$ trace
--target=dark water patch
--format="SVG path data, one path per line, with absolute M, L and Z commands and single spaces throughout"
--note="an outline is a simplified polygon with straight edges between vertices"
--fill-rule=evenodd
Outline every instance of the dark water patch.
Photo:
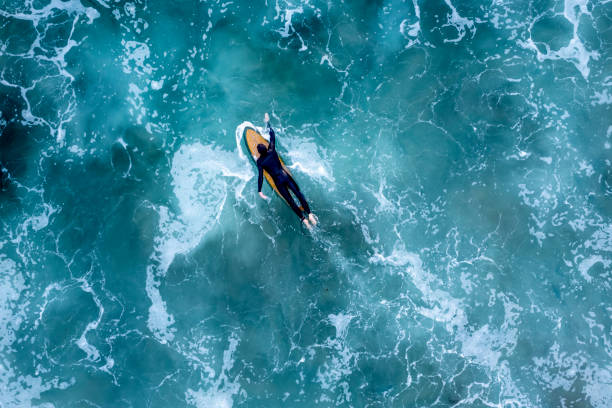
M 3 65 L 2 77 L 13 87 L 29 88 L 33 86 L 35 81 L 50 75 L 56 74 L 57 70 L 51 61 L 47 61 L 29 57 L 24 57 L 5 55 L 1 55 L 0 59 Z
M 553 51 L 557 51 L 561 48 L 568 45 L 569 42 L 573 36 L 573 25 L 563 16 L 558 15 L 552 16 L 548 15 L 538 19 L 534 23 L 531 30 L 531 37 L 541 53 L 547 53 L 548 50 Z
M 45 28 L 40 30 L 42 35 L 38 44 L 39 50 L 45 53 L 49 56 L 53 56 L 58 50 L 67 46 L 74 26 L 74 22 L 71 18 L 67 19 L 65 13 L 61 12 L 44 19 L 39 23 Z
M 34 41 L 37 37 L 37 33 L 33 24 L 31 21 L 1 16 L 0 17 L 0 37 L 2 40 L 5 48 L 3 53 L 12 54 L 24 54 L 29 51 Z
M 36 83 L 35 87 L 25 93 L 31 106 L 31 111 L 33 115 L 43 119 L 48 122 L 54 127 L 58 126 L 63 119 L 66 119 L 66 113 L 70 107 L 71 101 L 69 94 L 67 95 L 66 90 L 70 84 L 70 80 L 63 76 L 50 76 Z
M 51 3 L 51 0 L 33 0 L 32 3 L 33 8 L 36 9 L 41 9 L 47 6 Z
M 536 17 L 542 15 L 551 10 L 557 12 L 563 11 L 561 5 L 562 4 L 557 3 L 553 0 L 536 0 L 529 6 L 528 10 L 531 16 L 532 17 Z
M 460 148 L 450 135 L 442 130 L 428 123 L 417 123 L 402 133 L 398 140 L 407 155 L 409 155 L 409 160 L 405 160 L 405 171 L 415 174 L 420 180 L 435 179 L 440 183 L 432 184 L 427 183 L 421 186 L 424 192 L 431 196 L 438 196 L 447 184 L 459 161 L 456 159 L 460 157 Z M 426 146 L 432 146 L 432 142 L 437 148 L 433 149 Z
M 22 183 L 29 186 L 36 185 L 40 180 L 38 172 L 38 160 L 42 145 L 40 138 L 44 139 L 46 136 L 43 129 L 24 126 L 20 122 L 9 119 L 0 130 L 0 164 L 3 169 L 3 191 L 15 198 L 13 194 L 17 193 L 15 182 Z M 13 105 L 15 111 L 19 105 Z M 8 111 L 12 110 L 9 106 Z
M 45 338 L 44 347 L 47 358 L 60 364 L 65 364 L 83 357 L 82 351 L 76 346 L 76 341 L 84 330 L 88 321 L 94 320 L 97 315 L 97 307 L 90 294 L 75 285 L 71 285 L 58 290 L 51 301 L 47 304 L 41 317 L 41 323 L 39 335 Z
M 131 167 L 128 166 L 129 170 L 129 177 L 138 187 L 136 191 L 143 196 L 148 198 L 155 202 L 162 200 L 170 187 L 169 170 L 171 165 L 164 147 L 163 134 L 151 134 L 141 127 L 133 126 L 125 130 L 123 137 L 125 145 L 124 149 L 129 156 Z M 146 186 L 156 185 L 164 188 L 163 192 L 153 191 Z M 125 173 L 118 174 L 114 173 L 116 177 L 124 177 Z
M 406 371 L 406 362 L 394 356 L 380 356 L 378 357 L 367 357 L 360 359 L 357 366 L 359 373 L 363 378 L 363 396 L 367 400 L 378 400 L 381 394 L 392 390 L 397 384 L 398 379 L 404 378 Z
M 507 128 L 513 128 L 519 126 L 529 115 L 534 113 L 532 107 L 522 94 L 518 94 L 513 88 L 517 86 L 499 77 L 500 73 L 494 73 L 493 78 L 489 76 L 483 77 L 478 81 L 471 80 L 463 82 L 459 94 L 459 108 L 471 123 L 480 127 L 484 125 L 488 127 L 501 126 Z
M 605 38 L 601 38 L 600 33 L 595 26 L 593 17 L 585 14 L 581 14 L 579 18 L 578 25 L 578 29 L 577 33 L 578 37 L 583 43 L 588 51 L 598 50 L 601 49 L 605 51 L 606 47 L 602 47 Z

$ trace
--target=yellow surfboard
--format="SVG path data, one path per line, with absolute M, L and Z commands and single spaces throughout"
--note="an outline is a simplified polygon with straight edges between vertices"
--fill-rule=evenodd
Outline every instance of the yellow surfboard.
M 268 147 L 269 143 L 261 134 L 254 129 L 250 127 L 246 127 L 244 131 L 243 138 L 248 149 L 250 153 L 252 159 L 255 163 L 260 156 L 257 150 L 257 145 L 262 144 Z M 288 204 L 282 196 L 278 190 L 272 177 L 264 169 L 264 176 L 267 181 L 272 188 L 283 201 Z M 279 155 L 279 159 L 285 171 L 293 180 L 292 174 L 286 166 L 283 161 Z M 303 208 L 300 206 L 301 210 Z

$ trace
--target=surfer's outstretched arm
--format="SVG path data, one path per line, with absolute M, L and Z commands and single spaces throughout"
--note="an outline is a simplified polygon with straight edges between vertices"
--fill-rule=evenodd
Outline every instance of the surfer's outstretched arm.
M 270 137 L 270 142 L 269 146 L 268 151 L 275 151 L 275 135 L 274 131 L 271 127 L 269 123 L 268 124 L 269 131 Z
M 263 169 L 258 163 L 258 168 L 259 172 L 258 177 L 258 193 L 261 198 L 265 200 L 267 200 L 270 198 L 264 194 L 261 190 L 262 189 L 263 175 Z
M 258 193 L 262 194 L 261 193 L 263 180 L 263 170 L 262 166 L 258 163 L 257 162 L 258 172 Z
M 275 151 L 275 134 L 269 122 L 269 117 L 268 113 L 265 113 L 264 117 L 264 121 L 266 125 L 268 128 L 270 136 L 270 141 L 268 149 L 268 151 Z
M 268 200 L 268 197 L 261 191 L 262 187 L 263 179 L 263 168 L 260 163 L 257 163 L 258 171 L 258 190 L 259 196 L 263 199 Z

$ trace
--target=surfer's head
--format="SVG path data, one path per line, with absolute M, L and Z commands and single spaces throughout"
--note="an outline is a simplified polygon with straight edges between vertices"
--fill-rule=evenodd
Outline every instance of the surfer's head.
M 259 152 L 260 156 L 263 156 L 267 154 L 267 147 L 263 144 L 258 144 L 257 147 L 257 151 Z

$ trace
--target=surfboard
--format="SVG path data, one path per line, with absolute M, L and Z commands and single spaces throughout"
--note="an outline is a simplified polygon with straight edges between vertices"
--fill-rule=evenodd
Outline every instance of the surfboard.
M 243 139 L 252 159 L 255 164 L 260 155 L 257 149 L 257 144 L 263 144 L 268 148 L 269 142 L 260 133 L 251 127 L 246 127 L 243 134 Z M 264 176 L 270 186 L 283 201 L 288 205 L 287 201 L 283 197 L 278 190 L 272 177 L 264 169 Z M 294 180 L 291 173 L 279 155 L 279 159 L 283 168 L 292 179 Z M 302 210 L 304 209 L 300 206 Z

